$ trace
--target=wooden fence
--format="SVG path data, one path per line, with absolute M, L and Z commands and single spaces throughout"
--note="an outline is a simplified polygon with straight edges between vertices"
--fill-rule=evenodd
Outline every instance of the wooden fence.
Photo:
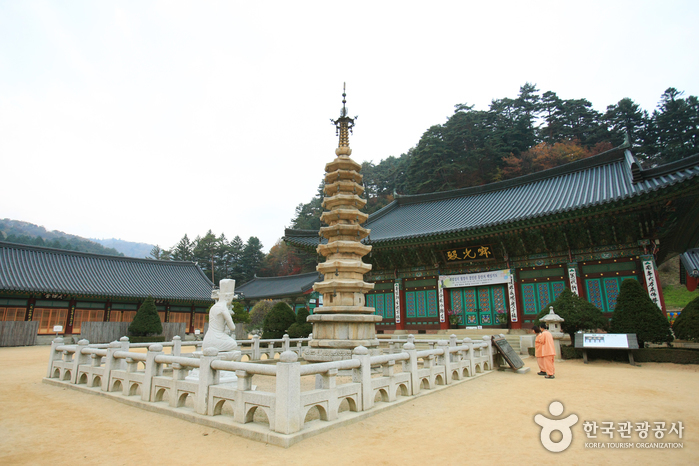
M 38 331 L 39 321 L 0 321 L 0 347 L 17 346 L 31 346 L 35 344 Z
M 128 335 L 128 326 L 131 324 L 127 322 L 82 322 L 81 329 L 80 339 L 85 339 L 92 343 L 109 343 L 113 341 L 117 341 L 122 337 Z M 162 323 L 163 329 L 162 335 L 165 337 L 165 341 L 171 341 L 176 334 L 184 341 L 186 332 L 186 323 Z

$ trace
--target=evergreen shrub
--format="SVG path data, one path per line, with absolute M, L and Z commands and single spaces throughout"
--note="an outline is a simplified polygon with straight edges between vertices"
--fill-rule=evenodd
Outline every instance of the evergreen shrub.
M 540 319 L 549 313 L 549 307 L 553 306 L 554 312 L 565 320 L 561 323 L 562 331 L 570 335 L 571 341 L 574 341 L 574 334 L 580 330 L 588 330 L 593 331 L 607 328 L 607 320 L 599 309 L 587 300 L 576 295 L 569 289 L 565 288 L 560 294 L 554 302 L 545 307 L 537 316 L 535 323 L 538 325 Z
M 256 330 L 262 329 L 264 320 L 268 312 L 269 312 L 276 302 L 277 301 L 272 301 L 264 300 L 256 303 L 252 308 L 250 312 L 250 325 L 251 329 Z
M 699 341 L 699 296 L 686 306 L 675 320 L 672 326 L 675 338 L 682 340 Z
M 241 302 L 235 300 L 232 304 L 232 310 L 233 312 L 232 319 L 235 324 L 246 324 L 250 323 L 251 319 L 250 313 L 247 312 Z
M 662 312 L 650 298 L 639 282 L 634 279 L 627 279 L 622 282 L 615 309 L 611 321 L 610 333 L 628 333 L 636 334 L 639 346 L 643 348 L 646 342 L 659 343 L 670 343 L 674 340 L 669 322 Z
M 306 338 L 312 331 L 312 324 L 305 321 L 310 314 L 306 308 L 301 308 L 298 312 L 296 316 L 296 322 L 289 327 L 288 333 L 291 338 Z
M 290 306 L 284 302 L 277 302 L 269 311 L 266 315 L 263 322 L 263 339 L 280 339 L 296 321 L 296 316 Z
M 129 334 L 135 336 L 141 336 L 160 335 L 163 330 L 162 325 L 156 306 L 152 297 L 148 297 L 140 306 L 133 320 L 128 328 Z

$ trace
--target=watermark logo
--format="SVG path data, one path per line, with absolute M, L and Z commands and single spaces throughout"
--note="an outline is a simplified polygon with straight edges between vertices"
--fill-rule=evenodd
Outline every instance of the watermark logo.
M 578 422 L 578 416 L 573 414 L 561 419 L 551 419 L 538 413 L 534 418 L 535 422 L 542 427 L 540 438 L 542 444 L 548 451 L 556 453 L 566 450 L 570 445 L 572 441 L 572 431 L 571 427 Z M 563 404 L 557 401 L 553 401 L 548 408 L 550 414 L 555 417 L 562 415 L 564 408 Z M 555 442 L 550 438 L 554 431 L 560 432 L 562 436 L 561 441 Z

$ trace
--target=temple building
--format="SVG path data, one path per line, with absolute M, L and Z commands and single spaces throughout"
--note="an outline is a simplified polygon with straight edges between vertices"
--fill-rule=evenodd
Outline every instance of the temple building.
M 364 278 L 375 286 L 366 296 L 366 304 L 384 319 L 376 326 L 378 334 L 399 331 L 424 333 L 450 329 L 449 316 L 455 316 L 459 327 L 505 328 L 518 329 L 529 323 L 566 288 L 590 301 L 611 318 L 623 279 L 639 279 L 653 301 L 666 313 L 657 271 L 658 264 L 699 245 L 699 155 L 649 169 L 642 169 L 627 144 L 598 155 L 541 172 L 505 181 L 446 192 L 396 197 L 392 203 L 368 217 L 363 226 L 371 232 L 362 242 L 373 247 L 364 260 L 373 266 Z M 325 241 L 317 231 L 287 230 L 283 239 L 289 244 L 312 252 Z
M 213 302 L 211 295 L 213 284 L 194 262 L 162 261 L 84 253 L 10 243 L 0 241 L 0 321 L 40 321 L 38 334 L 56 335 L 55 326 L 62 326 L 59 334 L 80 335 L 81 323 L 95 321 L 118 322 L 130 322 L 143 301 L 149 296 L 154 298 L 162 322 L 185 322 L 188 332 L 203 331 L 208 309 Z

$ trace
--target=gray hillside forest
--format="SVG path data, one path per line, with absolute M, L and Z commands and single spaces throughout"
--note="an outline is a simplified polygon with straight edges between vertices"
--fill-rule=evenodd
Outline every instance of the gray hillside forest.
M 604 113 L 598 112 L 586 98 L 562 99 L 553 91 L 540 92 L 533 83 L 525 83 L 515 98 L 492 99 L 488 110 L 478 110 L 466 103 L 455 105 L 454 113 L 443 123 L 429 127 L 414 147 L 397 157 L 391 155 L 376 164 L 372 161 L 362 163 L 368 214 L 372 213 L 391 203 L 396 193 L 407 195 L 446 191 L 515 178 L 595 155 L 620 145 L 628 138 L 634 154 L 646 168 L 678 160 L 699 153 L 699 99 L 670 87 L 661 95 L 656 108 L 650 111 L 641 108 L 630 97 L 608 105 Z M 282 276 L 314 271 L 320 256 L 291 248 L 279 241 L 265 257 L 259 238 L 251 237 L 245 242 L 237 235 L 231 240 L 210 231 L 191 240 L 186 235 L 169 249 L 139 243 L 151 250 L 145 254 L 151 259 L 196 261 L 209 278 L 216 282 L 223 278 L 235 278 L 240 285 L 258 276 Z M 6 219 L 0 222 L 0 236 L 9 241 L 105 254 L 121 255 L 125 245 L 102 241 L 107 247 L 89 240 L 60 232 L 47 232 L 44 228 L 18 221 Z M 297 205 L 290 229 L 319 230 L 322 210 L 323 186 L 322 179 L 316 194 L 308 203 Z

